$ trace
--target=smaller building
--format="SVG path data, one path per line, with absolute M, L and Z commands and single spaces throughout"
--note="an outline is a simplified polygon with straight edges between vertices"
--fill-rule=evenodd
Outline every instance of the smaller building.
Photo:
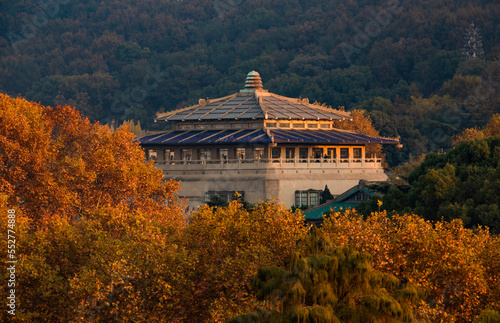
M 306 223 L 321 224 L 323 220 L 323 215 L 331 211 L 339 211 L 349 209 L 355 209 L 360 203 L 368 201 L 371 198 L 376 195 L 380 195 L 379 192 L 370 189 L 370 186 L 374 184 L 378 184 L 378 182 L 367 182 L 362 180 L 355 186 L 346 191 L 323 204 L 309 209 L 304 212 Z

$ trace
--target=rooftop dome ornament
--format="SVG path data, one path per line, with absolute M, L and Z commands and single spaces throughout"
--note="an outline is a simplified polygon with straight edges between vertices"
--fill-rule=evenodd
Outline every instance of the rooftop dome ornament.
M 252 71 L 247 74 L 244 91 L 252 91 L 256 90 L 263 89 L 263 86 L 261 78 L 259 73 L 255 71 Z

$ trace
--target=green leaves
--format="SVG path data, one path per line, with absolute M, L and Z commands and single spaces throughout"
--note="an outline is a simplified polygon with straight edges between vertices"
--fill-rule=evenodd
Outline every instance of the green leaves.
M 373 269 L 371 265 L 371 256 L 366 253 L 360 252 L 351 247 L 340 247 L 327 254 L 314 254 L 306 258 L 297 253 L 284 265 L 285 269 L 274 267 L 265 267 L 260 269 L 254 281 L 254 285 L 258 292 L 259 299 L 270 301 L 271 312 L 261 311 L 260 315 L 263 322 L 281 321 L 286 322 L 349 322 L 388 321 L 394 320 L 411 321 L 413 317 L 411 310 L 407 307 L 401 306 L 394 296 L 398 295 L 401 300 L 412 302 L 416 300 L 414 289 L 406 289 L 398 293 L 394 292 L 398 290 L 399 280 L 392 275 L 384 274 Z M 245 315 L 238 319 L 243 320 Z M 238 322 L 236 319 L 229 322 Z

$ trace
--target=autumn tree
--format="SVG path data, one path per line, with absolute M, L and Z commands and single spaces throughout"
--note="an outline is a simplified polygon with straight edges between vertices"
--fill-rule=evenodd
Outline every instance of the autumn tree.
M 494 114 L 486 125 L 483 129 L 473 128 L 469 128 L 465 129 L 460 133 L 453 137 L 455 145 L 463 141 L 472 140 L 478 140 L 491 137 L 495 137 L 500 136 L 500 114 Z
M 33 230 L 33 219 L 24 213 L 21 208 L 14 207 L 16 214 L 16 284 L 17 307 L 16 318 L 19 322 L 121 322 L 125 321 L 158 322 L 167 317 L 172 321 L 183 319 L 182 293 L 191 265 L 183 249 L 176 244 L 179 223 L 172 222 L 171 218 L 152 219 L 147 212 L 136 210 L 132 213 L 124 207 L 106 206 L 82 216 L 79 221 L 69 221 L 64 215 L 51 217 L 45 220 L 43 229 Z M 0 194 L 0 212 L 1 228 L 6 232 L 8 202 L 6 195 Z M 1 311 L 0 320 L 7 323 L 9 316 L 6 311 Z M 4 271 L 0 276 L 7 279 L 8 272 Z M 5 249 L 0 254 L 6 260 L 7 256 Z
M 16 289 L 20 296 L 16 318 L 20 321 L 144 321 L 148 319 L 159 321 L 166 316 L 175 319 L 181 315 L 179 301 L 179 282 L 190 265 L 178 243 L 182 231 L 187 225 L 175 194 L 178 183 L 163 181 L 162 173 L 151 164 L 144 162 L 143 152 L 133 140 L 134 135 L 122 128 L 113 133 L 107 127 L 91 123 L 70 107 L 51 108 L 0 95 L 0 203 L 2 230 L 7 231 L 7 209 L 14 209 L 16 213 L 16 254 L 18 262 L 16 269 L 18 276 Z M 6 260 L 7 256 L 5 249 L 0 255 Z M 3 310 L 1 318 L 5 321 L 7 313 Z
M 490 235 L 487 229 L 472 230 L 464 228 L 459 220 L 448 222 L 431 222 L 413 214 L 387 216 L 385 212 L 375 212 L 366 219 L 354 212 L 331 212 L 324 221 L 322 230 L 327 242 L 333 246 L 354 246 L 359 250 L 373 255 L 373 265 L 375 269 L 395 275 L 399 279 L 418 286 L 424 295 L 423 302 L 414 305 L 417 317 L 433 321 L 446 320 L 456 320 L 462 322 L 469 322 L 479 315 L 482 310 L 499 308 L 497 296 L 500 291 L 500 282 L 497 271 L 499 265 L 497 256 L 500 240 L 498 236 Z
M 136 121 L 138 122 L 136 124 L 135 121 L 131 119 L 132 120 L 127 120 L 123 121 L 122 126 L 127 126 L 130 132 L 131 132 L 136 136 L 140 136 L 142 131 L 140 121 Z
M 350 110 L 352 121 L 334 121 L 334 127 L 339 129 L 350 130 L 354 131 L 357 133 L 364 134 L 372 136 L 379 136 L 379 132 L 375 129 L 372 123 L 370 116 L 366 112 L 362 110 Z M 382 149 L 381 145 L 377 144 L 368 144 L 366 147 L 366 154 L 368 155 L 373 154 L 382 155 Z
M 186 231 L 185 242 L 185 247 L 189 252 L 190 258 L 195 259 L 191 272 L 191 284 L 186 286 L 185 305 L 189 310 L 188 321 L 222 321 L 246 312 L 252 309 L 254 305 L 255 294 L 251 286 L 251 279 L 261 266 L 284 265 L 284 260 L 297 250 L 297 241 L 304 238 L 307 230 L 303 223 L 303 216 L 299 213 L 288 212 L 283 205 L 279 205 L 274 202 L 267 202 L 257 205 L 250 209 L 245 209 L 244 205 L 237 201 L 229 202 L 229 207 L 220 207 L 214 208 L 206 206 L 200 209 L 191 216 L 189 226 Z
M 144 163 L 144 154 L 138 143 L 133 142 L 134 135 L 123 128 L 113 133 L 109 128 L 98 123 L 93 124 L 74 109 L 68 106 L 46 107 L 19 98 L 14 99 L 0 93 L 0 184 L 0 189 L 8 195 L 10 205 L 19 207 L 32 218 L 35 225 L 41 224 L 44 220 L 53 215 L 63 216 L 74 220 L 103 206 L 120 206 L 129 210 L 140 209 L 149 211 L 152 216 L 163 216 L 168 211 L 173 217 L 176 212 L 170 212 L 165 203 L 169 201 L 175 206 L 176 198 L 174 194 L 179 184 L 171 181 L 164 182 L 162 173 L 150 163 Z

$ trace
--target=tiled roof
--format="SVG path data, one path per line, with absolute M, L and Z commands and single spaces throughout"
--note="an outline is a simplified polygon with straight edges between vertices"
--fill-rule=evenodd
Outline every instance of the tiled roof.
M 305 219 L 310 221 L 313 220 L 322 220 L 324 214 L 330 211 L 336 211 L 345 210 L 350 208 L 354 208 L 359 205 L 359 203 L 333 202 L 320 207 L 310 211 L 306 211 L 304 214 Z
M 181 131 L 179 130 L 169 131 L 159 135 L 155 135 L 139 138 L 139 142 L 143 145 L 172 145 L 209 144 L 242 144 L 247 143 L 264 144 L 271 143 L 271 140 L 263 129 L 244 129 L 240 130 L 185 130 Z
M 254 92 L 249 92 L 237 93 L 223 98 L 212 100 L 200 100 L 200 104 L 190 107 L 161 114 L 155 119 L 158 121 L 205 121 L 224 120 L 275 119 L 298 120 L 334 120 L 351 119 L 349 113 L 310 104 L 305 100 L 289 98 L 266 92 L 262 93 L 258 90 Z
M 287 130 L 279 129 L 269 129 L 266 131 L 262 129 L 241 129 L 239 130 L 173 130 L 160 134 L 143 137 L 138 139 L 142 145 L 186 145 L 209 144 L 258 144 L 281 143 L 310 144 L 364 144 L 368 143 L 391 144 L 399 144 L 398 140 L 394 139 L 364 135 L 359 134 L 348 131 L 335 129 L 327 130 L 299 130 L 291 129 Z
M 368 143 L 387 144 L 399 144 L 399 140 L 395 139 L 365 135 L 364 135 L 349 131 L 336 129 L 326 130 L 300 130 L 290 129 L 286 130 L 282 129 L 273 129 L 269 131 L 273 136 L 274 142 L 279 143 L 294 143 L 298 144 L 302 143 L 321 144 L 333 143 L 338 144 L 364 144 Z
M 164 113 L 158 115 L 155 121 L 194 121 L 237 120 L 274 119 L 299 120 L 336 120 L 351 119 L 350 113 L 310 104 L 308 99 L 302 99 L 290 98 L 270 93 L 266 90 L 262 89 L 262 83 L 257 72 L 253 71 L 248 74 L 245 88 L 239 92 L 222 98 L 205 100 L 206 99 L 200 99 L 197 105 Z

